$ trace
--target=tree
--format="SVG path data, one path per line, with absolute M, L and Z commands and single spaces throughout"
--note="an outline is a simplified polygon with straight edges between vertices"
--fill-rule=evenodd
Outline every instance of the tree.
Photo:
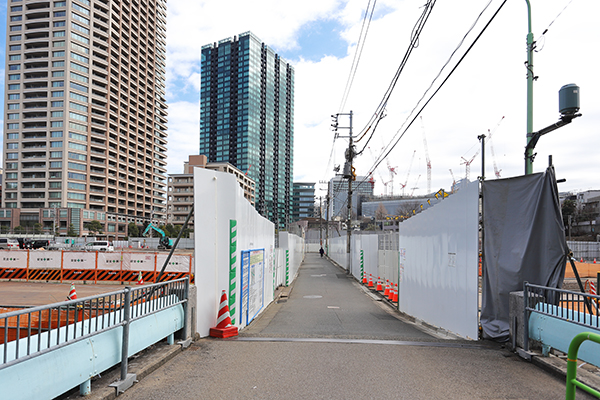
M 42 232 L 42 224 L 40 223 L 35 223 L 34 226 L 34 233 L 37 234 L 41 234 Z
M 14 233 L 19 234 L 24 234 L 26 230 L 21 226 L 20 225 L 14 228 Z
M 67 234 L 68 237 L 77 237 L 77 233 L 75 231 L 74 225 L 72 224 L 70 224 L 69 227 Z
M 409 202 L 403 202 L 397 207 L 396 212 L 397 215 L 407 216 L 409 217 L 413 215 L 413 210 L 415 210 L 419 207 L 419 203 L 415 201 L 411 201 Z
M 381 220 L 385 219 L 385 216 L 388 215 L 388 212 L 383 203 L 379 203 L 379 205 L 376 211 L 375 212 L 375 219 L 377 220 Z
M 140 235 L 139 229 L 138 227 L 134 222 L 130 222 L 128 225 L 128 236 L 131 237 L 139 237 Z
M 90 235 L 94 236 L 96 232 L 100 234 L 103 234 L 103 227 L 102 223 L 96 220 L 91 220 L 93 221 L 86 222 L 84 223 L 84 227 L 88 230 Z

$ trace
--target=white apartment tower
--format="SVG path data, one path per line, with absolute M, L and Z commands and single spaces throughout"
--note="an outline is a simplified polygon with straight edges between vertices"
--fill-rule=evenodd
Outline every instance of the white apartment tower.
M 20 208 L 22 214 L 30 211 L 34 214 L 45 208 L 77 208 L 111 214 L 124 221 L 144 221 L 164 218 L 166 213 L 166 184 L 167 116 L 165 95 L 166 21 L 166 0 L 8 0 L 3 154 L 4 174 L 2 208 Z

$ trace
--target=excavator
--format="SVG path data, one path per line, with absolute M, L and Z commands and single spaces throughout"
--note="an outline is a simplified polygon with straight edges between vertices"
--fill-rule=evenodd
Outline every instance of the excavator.
M 165 232 L 156 226 L 151 222 L 149 224 L 143 233 L 143 236 L 146 236 L 150 230 L 151 229 L 155 230 L 157 232 L 161 235 L 161 237 L 159 241 L 158 249 L 171 249 L 173 244 L 172 240 L 168 237 L 166 236 Z

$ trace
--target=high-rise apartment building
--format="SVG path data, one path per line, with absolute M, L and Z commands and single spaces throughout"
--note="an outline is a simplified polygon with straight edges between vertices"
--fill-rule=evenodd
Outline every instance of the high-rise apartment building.
M 166 216 L 166 191 L 167 109 L 165 97 L 166 0 L 132 0 L 128 1 L 86 0 L 30 1 L 8 0 L 3 158 L 5 170 L 4 192 L 1 203 L 4 208 L 21 208 L 21 217 L 33 219 L 44 209 L 60 208 L 83 209 L 106 216 L 125 225 L 129 222 L 141 223 Z
M 290 222 L 292 205 L 294 107 L 294 68 L 249 31 L 238 36 L 203 46 L 201 52 L 201 79 L 200 138 L 199 153 L 207 156 L 209 162 L 228 162 L 247 174 L 256 182 L 255 207 L 263 215 L 280 227 L 284 227 Z
M 319 210 L 315 208 L 315 183 L 301 182 L 293 182 L 293 197 L 292 220 L 294 222 L 307 218 L 319 216 Z

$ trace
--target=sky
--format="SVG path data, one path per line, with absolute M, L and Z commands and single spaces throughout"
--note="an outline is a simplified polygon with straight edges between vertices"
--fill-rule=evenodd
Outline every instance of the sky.
M 317 196 L 324 195 L 325 185 L 318 183 L 333 178 L 333 166 L 343 164 L 347 139 L 335 139 L 330 126 L 332 114 L 353 112 L 353 134 L 358 135 L 375 111 L 408 49 L 413 28 L 423 10 L 424 0 L 377 0 L 359 64 L 344 109 L 340 105 L 354 56 L 368 0 L 308 0 L 301 2 L 285 2 L 274 0 L 237 1 L 190 0 L 168 0 L 167 43 L 168 173 L 182 173 L 187 156 L 198 153 L 199 132 L 200 47 L 250 30 L 295 67 L 294 181 L 317 183 Z M 415 114 L 411 114 L 437 75 L 442 71 L 433 88 L 437 88 L 501 5 L 503 0 L 437 1 L 400 76 L 386 108 L 386 113 L 366 148 L 366 137 L 356 143 L 357 150 L 365 149 L 355 160 L 357 175 L 373 174 L 376 194 L 426 194 L 428 185 L 424 136 L 431 164 L 431 190 L 450 189 L 454 176 L 457 181 L 467 175 L 463 159 L 470 160 L 470 180 L 482 175 L 479 135 L 493 133 L 485 148 L 486 179 L 495 179 L 494 164 L 503 179 L 524 173 L 524 149 L 526 142 L 526 67 L 527 3 L 522 0 L 508 0 L 472 49 L 409 129 L 404 129 Z M 596 20 L 600 12 L 600 2 L 593 0 L 531 0 L 532 30 L 537 45 L 532 64 L 535 76 L 533 122 L 534 132 L 559 121 L 558 92 L 563 85 L 575 83 L 580 87 L 581 117 L 540 139 L 535 150 L 534 172 L 544 171 L 552 154 L 558 178 L 567 180 L 559 185 L 560 192 L 599 189 L 600 147 L 600 80 L 597 76 L 599 56 L 600 30 Z M 397 143 L 388 157 L 375 169 L 374 162 L 390 143 Z M 454 56 L 450 57 L 479 16 L 478 21 Z M 341 116 L 339 125 L 349 125 L 348 118 Z M 5 3 L 2 7 L 2 21 L 7 20 Z M 394 168 L 397 175 L 390 174 L 389 167 Z

